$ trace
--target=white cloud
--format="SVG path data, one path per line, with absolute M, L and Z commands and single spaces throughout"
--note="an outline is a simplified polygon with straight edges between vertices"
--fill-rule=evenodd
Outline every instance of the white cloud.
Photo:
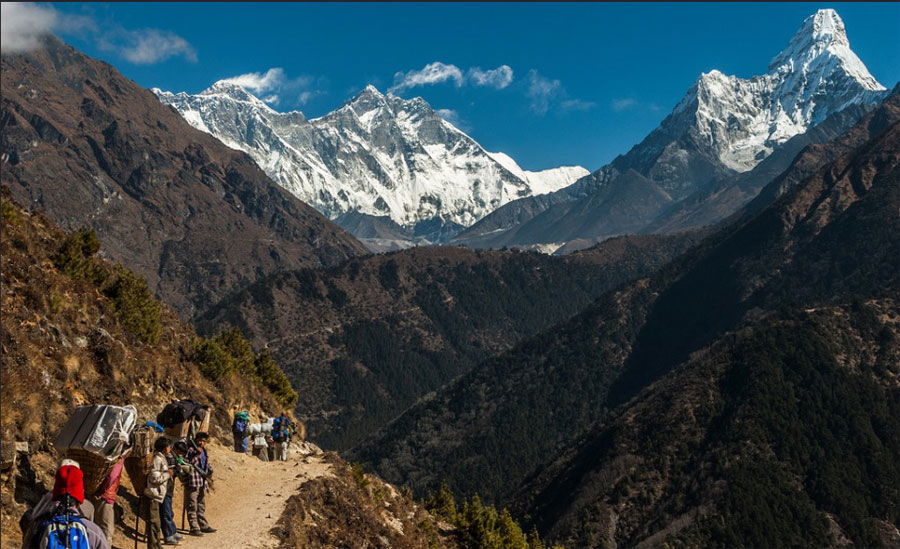
M 401 71 L 396 73 L 394 78 L 395 84 L 389 90 L 389 92 L 395 92 L 419 86 L 436 84 L 449 81 L 453 81 L 457 87 L 463 86 L 464 80 L 463 72 L 457 66 L 436 61 L 427 65 L 420 70 L 411 70 L 405 73 Z
M 469 84 L 475 86 L 503 89 L 513 81 L 514 75 L 512 68 L 506 65 L 501 65 L 494 69 L 484 70 L 479 67 L 473 67 L 465 71 L 456 65 L 435 61 L 418 70 L 411 70 L 407 72 L 400 71 L 394 74 L 394 84 L 388 91 L 392 93 L 400 92 L 415 87 L 452 82 L 457 88 Z
M 220 81 L 238 85 L 260 97 L 264 102 L 277 105 L 287 98 L 288 102 L 296 106 L 303 106 L 315 96 L 325 93 L 312 87 L 324 84 L 308 76 L 301 76 L 294 78 L 288 78 L 283 68 L 275 67 L 263 72 L 253 72 L 227 78 Z
M 40 45 L 40 39 L 47 34 L 51 34 L 53 30 L 59 23 L 59 16 L 55 9 L 37 4 L 10 2 L 3 2 L 0 6 L 0 42 L 3 53 L 17 53 L 32 50 Z
M 54 33 L 83 33 L 85 39 L 93 41 L 100 49 L 114 52 L 133 64 L 153 64 L 175 57 L 181 57 L 193 62 L 197 61 L 196 51 L 192 45 L 180 36 L 169 31 L 150 28 L 146 29 L 130 30 L 114 25 L 99 25 L 90 17 L 60 12 L 50 5 L 8 2 L 3 2 L 0 11 L 0 38 L 3 54 L 27 51 L 38 47 L 43 36 Z
M 222 82 L 234 84 L 242 87 L 256 94 L 260 94 L 276 90 L 282 87 L 287 80 L 284 70 L 279 67 L 271 68 L 265 72 L 257 72 L 247 73 L 223 79 Z
M 479 67 L 470 68 L 467 74 L 468 78 L 474 85 L 492 87 L 496 89 L 502 89 L 508 86 L 513 80 L 513 69 L 507 65 L 502 65 L 494 69 L 483 70 Z
M 197 56 L 195 48 L 183 38 L 169 31 L 154 29 L 140 29 L 131 31 L 123 30 L 118 33 L 120 36 L 113 47 L 120 55 L 128 61 L 135 64 L 153 64 L 161 62 L 173 57 L 182 57 L 189 62 L 197 62 Z
M 532 69 L 528 73 L 529 86 L 526 95 L 530 100 L 530 104 L 531 110 L 537 114 L 542 115 L 546 114 L 549 110 L 552 102 L 559 98 L 564 92 L 561 83 L 558 79 L 549 79 L 540 75 L 536 70 Z
M 622 98 L 613 100 L 611 106 L 614 111 L 619 112 L 629 109 L 637 105 L 637 101 L 633 98 Z

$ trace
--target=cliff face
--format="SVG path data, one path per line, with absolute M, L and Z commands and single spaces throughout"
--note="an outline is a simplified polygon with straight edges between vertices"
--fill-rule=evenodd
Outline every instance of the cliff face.
M 211 136 L 191 127 L 178 113 L 104 63 L 85 56 L 51 36 L 34 52 L 2 56 L 2 110 L 0 114 L 0 150 L 3 164 L 2 179 L 16 201 L 28 209 L 40 209 L 65 229 L 91 225 L 104 243 L 104 252 L 145 277 L 155 293 L 171 305 L 183 319 L 191 318 L 229 291 L 280 269 L 329 265 L 366 251 L 358 241 L 271 181 L 247 155 L 230 149 Z

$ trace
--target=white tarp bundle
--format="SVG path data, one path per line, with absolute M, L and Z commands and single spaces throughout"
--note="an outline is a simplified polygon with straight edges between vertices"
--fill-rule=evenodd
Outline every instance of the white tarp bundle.
M 253 423 L 249 424 L 249 430 L 251 435 L 264 434 L 271 434 L 274 428 L 274 424 L 275 418 L 268 418 L 265 423 Z
M 137 419 L 137 412 L 134 406 L 91 405 L 78 407 L 54 440 L 54 446 L 61 452 L 72 449 L 79 449 L 113 460 L 120 456 L 127 445 Z

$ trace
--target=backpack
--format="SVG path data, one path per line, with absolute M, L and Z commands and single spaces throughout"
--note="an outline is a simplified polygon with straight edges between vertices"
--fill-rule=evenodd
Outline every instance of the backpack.
M 173 427 L 191 419 L 195 418 L 202 421 L 209 407 L 208 405 L 201 404 L 189 399 L 185 400 L 175 401 L 165 406 L 162 412 L 157 415 L 156 422 L 166 428 Z
M 249 424 L 247 420 L 240 418 L 236 418 L 232 427 L 232 432 L 245 438 L 249 433 Z
M 273 439 L 277 442 L 285 442 L 289 440 L 291 432 L 291 421 L 286 417 L 275 418 L 273 429 Z
M 41 537 L 37 546 L 41 549 L 90 549 L 89 539 L 87 529 L 81 519 L 71 514 L 63 502 L 54 513 L 54 514 L 40 524 Z

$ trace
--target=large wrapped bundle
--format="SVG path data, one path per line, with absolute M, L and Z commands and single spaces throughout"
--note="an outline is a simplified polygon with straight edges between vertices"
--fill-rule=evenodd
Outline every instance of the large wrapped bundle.
M 134 406 L 91 405 L 78 407 L 52 443 L 62 454 L 71 451 L 84 451 L 114 462 L 120 457 L 127 446 L 137 418 L 137 412 Z
M 83 473 L 85 492 L 92 495 L 112 469 L 116 462 L 127 449 L 131 433 L 134 428 L 137 416 L 136 409 L 132 406 L 93 405 L 78 407 L 54 440 L 54 445 L 63 456 L 78 461 Z
M 275 418 L 268 418 L 266 422 L 262 423 L 252 423 L 249 425 L 250 435 L 265 434 L 271 434 L 273 431 Z

